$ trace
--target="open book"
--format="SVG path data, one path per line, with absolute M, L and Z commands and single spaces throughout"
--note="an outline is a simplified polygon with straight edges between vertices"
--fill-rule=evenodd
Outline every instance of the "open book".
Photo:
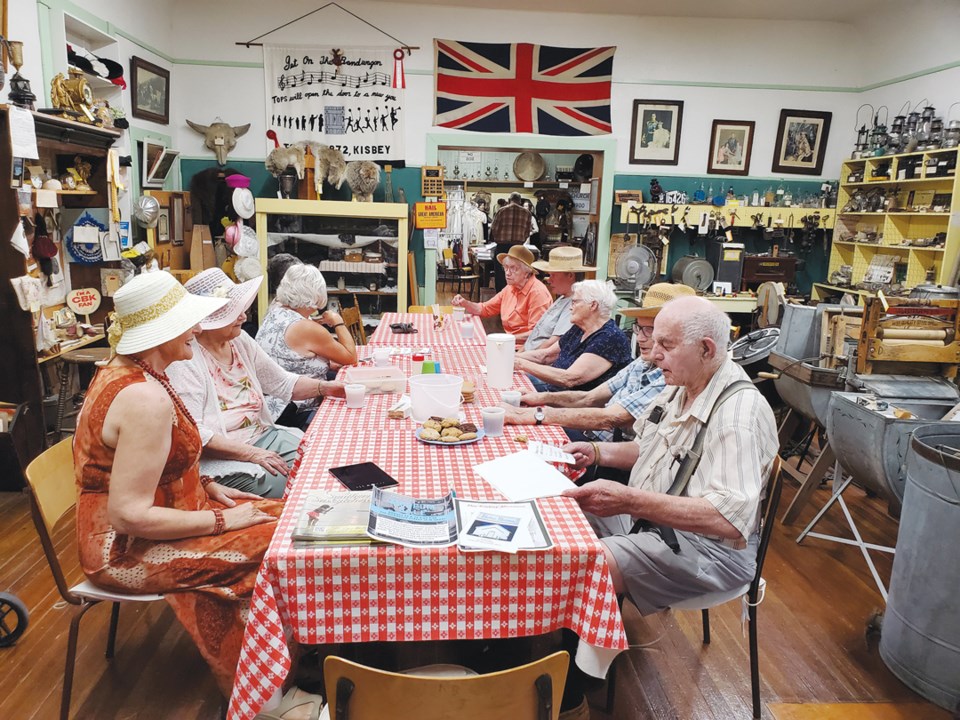
M 552 543 L 535 501 L 513 502 L 486 502 L 457 499 L 452 491 L 443 497 L 432 499 L 416 499 L 376 487 L 372 492 L 367 530 L 367 535 L 376 540 L 389 542 L 411 547 L 441 547 L 456 544 L 464 551 L 494 550 L 503 552 L 534 551 L 548 549 Z

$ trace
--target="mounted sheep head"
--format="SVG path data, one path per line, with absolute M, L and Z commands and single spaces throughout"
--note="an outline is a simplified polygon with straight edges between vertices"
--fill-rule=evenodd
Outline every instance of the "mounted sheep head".
M 223 122 L 215 122 L 210 125 L 203 125 L 186 120 L 187 124 L 197 132 L 205 136 L 204 146 L 214 151 L 217 158 L 218 164 L 222 166 L 226 164 L 228 154 L 236 145 L 238 139 L 248 132 L 250 124 L 235 127 Z

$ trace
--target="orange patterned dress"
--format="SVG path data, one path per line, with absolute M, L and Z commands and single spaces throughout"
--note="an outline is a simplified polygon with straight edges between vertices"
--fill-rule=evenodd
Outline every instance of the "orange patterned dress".
M 109 522 L 107 504 L 114 450 L 102 444 L 101 435 L 105 417 L 116 395 L 130 384 L 147 381 L 140 368 L 113 366 L 100 369 L 89 387 L 73 444 L 78 491 L 77 524 L 80 564 L 89 579 L 102 588 L 134 593 L 165 593 L 165 597 L 210 666 L 225 697 L 230 694 L 237 665 L 250 599 L 259 567 L 275 528 L 275 523 L 265 523 L 216 536 L 211 535 L 172 540 L 151 540 L 117 533 Z M 201 485 L 198 466 L 201 444 L 196 425 L 174 403 L 176 415 L 170 451 L 155 494 L 154 505 L 188 511 L 209 510 L 223 506 L 211 501 Z M 259 509 L 278 517 L 283 506 L 280 500 L 258 500 Z

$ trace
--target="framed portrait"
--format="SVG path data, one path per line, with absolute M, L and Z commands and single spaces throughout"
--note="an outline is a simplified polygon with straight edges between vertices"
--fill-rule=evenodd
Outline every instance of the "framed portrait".
M 131 56 L 131 91 L 132 113 L 134 117 L 162 124 L 169 124 L 170 76 L 169 71 L 135 56 Z
M 644 164 L 677 165 L 678 161 L 682 121 L 683 102 L 668 100 L 642 100 L 634 100 L 629 160 L 630 164 Z
M 781 112 L 775 147 L 775 154 L 772 165 L 772 172 L 798 174 L 821 175 L 832 115 L 828 112 L 783 109 Z
M 713 120 L 710 147 L 707 169 L 708 173 L 730 175 L 748 175 L 755 127 L 755 121 Z

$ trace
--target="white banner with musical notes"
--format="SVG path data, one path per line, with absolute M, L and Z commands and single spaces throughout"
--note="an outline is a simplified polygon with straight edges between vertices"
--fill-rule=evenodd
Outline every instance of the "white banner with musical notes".
M 347 161 L 362 160 L 399 162 L 404 160 L 404 90 L 392 88 L 393 48 L 371 48 L 321 49 L 312 47 L 263 45 L 267 127 L 275 131 L 280 141 L 287 144 L 303 141 L 315 141 L 340 149 Z

